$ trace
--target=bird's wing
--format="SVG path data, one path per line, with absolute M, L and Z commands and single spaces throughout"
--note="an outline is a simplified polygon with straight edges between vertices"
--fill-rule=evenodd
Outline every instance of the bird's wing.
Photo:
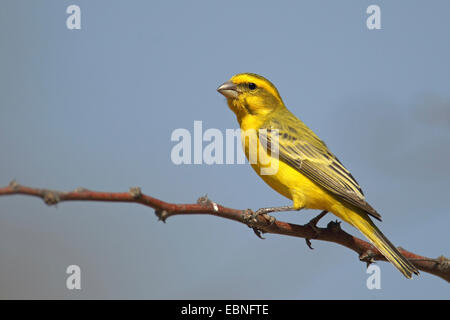
M 351 174 L 342 164 L 328 149 L 324 142 L 319 139 L 306 125 L 292 114 L 287 111 L 283 116 L 282 122 L 272 118 L 263 125 L 259 133 L 259 138 L 262 144 L 272 151 L 272 142 L 276 140 L 275 134 L 278 138 L 278 149 L 279 159 L 292 167 L 336 196 L 349 203 L 363 210 L 377 219 L 381 220 L 381 215 L 366 202 L 361 188 L 357 182 Z

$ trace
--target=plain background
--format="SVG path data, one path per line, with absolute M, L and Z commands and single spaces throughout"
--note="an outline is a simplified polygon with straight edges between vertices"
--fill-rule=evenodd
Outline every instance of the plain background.
M 269 78 L 278 88 L 287 106 L 323 139 L 361 184 L 368 200 L 385 218 L 378 226 L 396 244 L 428 257 L 450 256 L 449 216 L 450 168 L 450 1 L 375 1 L 381 8 L 382 30 L 369 31 L 366 26 L 366 8 L 374 1 L 49 1 L 2 0 L 0 11 L 0 185 L 5 186 L 14 178 L 21 184 L 64 190 L 80 187 L 108 191 L 125 191 L 132 186 L 140 186 L 145 193 L 173 202 L 192 202 L 205 193 L 213 200 L 234 208 L 254 208 L 290 204 L 258 178 L 248 165 L 174 165 L 170 158 L 172 131 L 180 127 L 192 131 L 194 120 L 202 120 L 204 128 L 237 128 L 238 124 L 216 87 L 238 72 L 256 72 Z M 381 262 L 381 290 L 366 289 L 367 271 L 354 252 L 338 245 L 313 241 L 314 251 L 308 249 L 302 239 L 271 235 L 260 241 L 247 226 L 210 216 L 173 217 L 164 224 L 158 221 L 152 210 L 139 205 L 78 202 L 48 207 L 38 199 L 24 196 L 0 197 L 0 298 L 103 298 L 348 299 L 449 299 L 449 283 L 425 273 L 408 281 L 391 265 Z M 72 264 L 81 266 L 81 291 L 66 290 L 66 267 Z M 73 4 L 81 6 L 82 30 L 66 29 L 66 7 Z M 305 224 L 316 212 L 278 213 L 277 219 Z M 344 224 L 344 229 L 358 236 L 358 232 Z M 333 218 L 330 214 L 321 225 Z

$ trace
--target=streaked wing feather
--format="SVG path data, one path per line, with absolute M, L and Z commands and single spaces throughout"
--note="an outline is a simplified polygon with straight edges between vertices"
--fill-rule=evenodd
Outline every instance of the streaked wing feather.
M 281 123 L 275 120 L 265 124 L 261 129 L 267 129 L 266 134 L 262 131 L 259 136 L 261 143 L 265 144 L 270 151 L 273 134 L 278 134 L 279 149 L 278 151 L 280 160 L 286 163 L 324 188 L 345 201 L 363 210 L 377 219 L 381 220 L 381 215 L 366 202 L 361 188 L 357 182 L 351 174 L 334 155 L 330 152 L 324 143 L 302 122 L 289 112 L 287 121 Z

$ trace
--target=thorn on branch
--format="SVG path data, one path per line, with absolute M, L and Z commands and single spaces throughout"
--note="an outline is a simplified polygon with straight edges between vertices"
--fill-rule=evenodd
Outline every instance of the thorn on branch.
M 375 257 L 374 253 L 370 250 L 368 250 L 363 252 L 362 252 L 359 257 L 360 261 L 366 262 L 366 266 L 368 267 L 371 264 L 375 262 L 374 257 Z
M 168 211 L 161 209 L 155 209 L 155 213 L 158 218 L 158 221 L 162 221 L 162 222 L 166 223 L 166 219 L 168 218 Z
M 198 198 L 197 200 L 197 204 L 204 205 L 208 204 L 210 201 L 208 197 L 207 198 L 207 194 L 205 194 L 205 195 Z
M 338 232 L 342 230 L 340 224 L 341 226 L 341 222 L 337 220 L 335 221 L 331 221 L 327 224 L 327 228 L 332 231 L 334 232 Z
M 134 199 L 139 199 L 142 195 L 142 191 L 140 187 L 131 187 L 129 190 L 129 192 L 133 198 Z
M 44 191 L 43 195 L 43 199 L 46 204 L 50 206 L 53 205 L 55 205 L 60 202 L 60 198 L 57 192 L 51 191 Z
M 204 205 L 212 205 L 214 212 L 219 212 L 219 208 L 217 204 L 217 203 L 214 202 L 210 200 L 207 196 L 208 195 L 206 195 L 199 197 L 197 200 L 197 204 Z
M 439 270 L 444 271 L 448 271 L 450 268 L 450 259 L 446 258 L 446 257 L 442 255 L 437 258 L 438 264 L 438 266 Z
M 18 187 L 19 187 L 19 185 L 14 178 L 9 184 L 8 187 L 15 191 L 17 191 Z
M 80 193 L 83 192 L 88 192 L 89 190 L 83 187 L 79 187 L 75 189 L 74 192 Z

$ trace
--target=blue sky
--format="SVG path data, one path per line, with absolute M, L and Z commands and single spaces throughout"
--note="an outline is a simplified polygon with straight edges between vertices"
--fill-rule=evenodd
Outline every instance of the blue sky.
M 235 208 L 255 208 L 290 204 L 287 200 L 265 185 L 248 165 L 174 165 L 170 158 L 172 132 L 178 128 L 193 129 L 194 120 L 202 120 L 204 128 L 234 129 L 239 125 L 216 88 L 235 73 L 254 72 L 268 77 L 278 88 L 288 108 L 321 137 L 361 184 L 369 203 L 384 217 L 379 227 L 397 245 L 426 256 L 450 255 L 448 197 L 450 190 L 450 72 L 449 1 L 380 1 L 382 30 L 367 30 L 365 10 L 373 1 L 220 1 L 4 1 L 0 13 L 0 88 L 0 185 L 7 185 L 12 178 L 25 185 L 70 190 L 80 186 L 95 190 L 126 191 L 131 186 L 140 186 L 145 193 L 173 202 L 192 202 L 205 193 L 216 202 Z M 161 224 L 150 209 L 133 204 L 61 203 L 55 209 L 32 197 L 0 197 L 0 298 L 108 298 L 379 299 L 450 299 L 449 283 L 423 272 L 418 279 L 406 280 L 391 265 L 381 262 L 381 290 L 367 290 L 365 267 L 354 252 L 337 245 L 313 241 L 314 251 L 309 250 L 302 239 L 271 235 L 260 241 L 247 226 L 210 216 L 175 217 Z M 70 291 L 65 288 L 66 268 L 73 263 L 81 266 L 82 291 Z M 82 30 L 66 29 L 66 8 L 73 3 L 81 7 Z M 276 214 L 278 219 L 303 224 L 313 217 L 314 211 Z M 345 224 L 344 229 L 358 236 L 358 232 Z

